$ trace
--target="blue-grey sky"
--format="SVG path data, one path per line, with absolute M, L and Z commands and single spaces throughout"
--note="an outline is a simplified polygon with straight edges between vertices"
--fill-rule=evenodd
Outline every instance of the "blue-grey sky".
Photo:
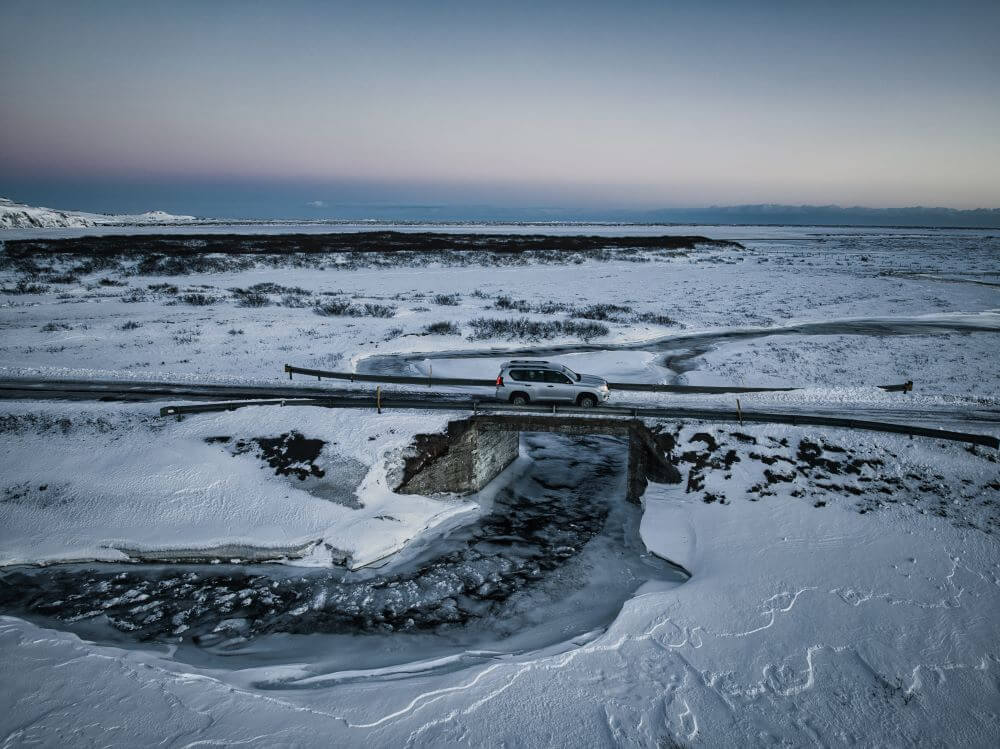
M 150 2 L 2 0 L 0 13 L 0 190 L 12 195 L 85 194 L 87 184 L 163 191 L 174 185 L 240 185 L 249 192 L 294 185 L 297 202 L 391 201 L 636 207 L 776 202 L 1000 207 L 1000 2 L 939 2 L 765 2 L 585 2 L 343 2 Z

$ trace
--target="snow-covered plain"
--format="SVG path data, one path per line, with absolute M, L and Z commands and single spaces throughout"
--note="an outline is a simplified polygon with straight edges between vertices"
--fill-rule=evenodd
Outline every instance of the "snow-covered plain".
M 59 744 L 440 745 L 996 745 L 1000 721 L 999 556 L 997 542 L 1000 472 L 995 451 L 927 440 L 811 428 L 666 423 L 684 483 L 649 486 L 638 532 L 647 550 L 684 566 L 693 576 L 682 585 L 645 584 L 606 626 L 537 648 L 489 654 L 401 647 L 388 666 L 337 670 L 318 638 L 291 660 L 260 652 L 258 664 L 214 653 L 193 661 L 176 642 L 142 644 L 44 617 L 4 616 L 0 621 L 0 732 L 8 745 Z M 740 396 L 745 408 L 776 404 L 913 414 L 998 435 L 997 316 L 1000 307 L 1000 242 L 987 233 L 775 229 L 737 248 L 704 248 L 645 261 L 583 259 L 577 264 L 276 267 L 263 263 L 236 271 L 150 277 L 96 270 L 56 284 L 62 266 L 29 278 L 8 264 L 2 275 L 3 375 L 283 383 L 282 363 L 334 369 L 390 363 L 433 374 L 491 377 L 503 352 L 473 359 L 448 352 L 568 344 L 558 356 L 574 368 L 622 380 L 807 386 L 793 393 Z M 389 470 L 416 433 L 442 430 L 449 415 L 255 408 L 176 421 L 157 418 L 158 404 L 8 403 L 2 406 L 0 556 L 6 564 L 88 558 L 112 561 L 182 551 L 244 560 L 270 548 L 292 565 L 363 564 L 412 547 L 433 549 L 436 539 L 483 516 L 492 494 L 469 498 L 393 495 Z M 615 304 L 606 334 L 590 341 L 468 340 L 476 317 L 562 320 L 594 304 Z M 323 478 L 274 475 L 254 452 L 233 450 L 236 441 L 294 432 L 323 440 Z M 319 316 L 312 307 L 333 300 L 396 307 L 392 317 Z M 239 291 L 263 283 L 266 305 L 243 307 Z M 911 395 L 882 392 L 872 386 L 909 379 L 917 386 Z M 461 335 L 423 334 L 427 324 L 455 322 Z M 722 333 L 748 327 L 765 329 L 749 338 Z M 190 293 L 213 299 L 203 306 L 182 301 Z M 524 457 L 497 484 L 515 481 Z M 540 301 L 563 305 L 554 312 L 537 311 Z M 581 461 L 598 448 L 577 443 Z M 681 339 L 703 333 L 696 347 Z
M 175 424 L 160 419 L 155 409 L 106 404 L 68 407 L 64 404 L 13 403 L 5 408 L 3 529 L 0 533 L 0 565 L 94 559 L 113 561 L 150 557 L 249 558 L 269 553 L 296 564 L 327 565 L 345 558 L 349 567 L 362 567 L 398 551 L 407 541 L 471 511 L 475 503 L 410 496 L 404 504 L 388 487 L 385 453 L 404 451 L 416 431 L 438 431 L 445 426 L 447 415 L 401 414 L 390 424 L 373 413 L 290 408 L 256 409 L 212 415 Z M 236 439 L 280 435 L 294 430 L 328 443 L 319 459 L 326 475 L 305 480 L 275 474 L 251 452 L 233 455 L 230 448 Z M 342 485 L 346 490 L 339 501 L 331 501 L 330 492 Z M 342 476 L 337 468 L 346 465 L 359 467 Z M 363 497 L 364 507 L 357 507 L 356 496 Z

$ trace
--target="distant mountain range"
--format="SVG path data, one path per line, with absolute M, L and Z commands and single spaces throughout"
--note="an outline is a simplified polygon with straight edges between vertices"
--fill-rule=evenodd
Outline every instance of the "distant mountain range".
M 1000 228 L 1000 209 L 975 209 L 969 210 L 935 207 L 881 208 L 803 205 L 757 204 L 687 208 L 641 209 L 611 208 L 589 208 L 550 206 L 522 206 L 425 204 L 421 205 L 368 203 L 344 204 L 332 202 L 314 201 L 311 205 L 313 219 L 330 220 L 361 220 L 413 222 L 523 222 L 527 223 L 572 222 L 658 223 L 669 224 L 887 226 L 970 228 Z
M 98 226 L 118 226 L 172 224 L 196 221 L 194 216 L 180 216 L 158 211 L 151 211 L 140 214 L 126 214 L 116 215 L 59 210 L 16 203 L 6 198 L 0 198 L 0 228 L 82 228 Z
M 750 204 L 730 206 L 713 206 L 705 208 L 675 208 L 638 212 L 626 212 L 636 220 L 677 223 L 815 225 L 894 226 L 986 228 L 1000 228 L 1000 209 L 957 209 L 938 207 L 871 208 L 859 206 L 845 207 L 834 205 L 819 206 L 808 205 Z

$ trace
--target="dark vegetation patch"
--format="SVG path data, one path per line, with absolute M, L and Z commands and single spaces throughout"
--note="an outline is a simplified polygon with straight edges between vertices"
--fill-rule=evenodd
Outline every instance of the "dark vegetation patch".
M 599 303 L 580 307 L 576 307 L 563 302 L 547 301 L 532 303 L 526 300 L 514 298 L 505 294 L 495 298 L 493 306 L 495 309 L 548 315 L 565 314 L 571 318 L 625 324 L 641 322 L 666 326 L 681 326 L 678 322 L 668 316 L 649 312 L 634 314 L 631 306 L 609 303 Z
M 609 334 L 609 329 L 605 325 L 595 322 L 555 321 L 537 321 L 526 318 L 475 318 L 468 323 L 473 330 L 468 339 L 473 340 L 495 339 L 535 341 L 560 337 L 574 337 L 586 341 Z
M 593 320 L 617 322 L 625 322 L 623 315 L 632 312 L 630 307 L 621 305 L 606 303 L 589 305 L 581 309 L 577 309 L 570 312 L 570 317 Z
M 23 278 L 18 280 L 14 286 L 10 286 L 0 287 L 0 293 L 11 295 L 42 294 L 49 292 L 49 286 L 42 284 L 30 282 L 29 280 Z
M 215 304 L 221 300 L 218 297 L 200 292 L 191 292 L 180 295 L 179 300 L 185 304 L 196 306 L 207 306 Z
M 527 300 L 518 300 L 506 295 L 497 297 L 494 303 L 494 308 L 502 310 L 511 310 L 528 313 L 534 310 Z
M 74 284 L 79 282 L 79 278 L 76 274 L 69 272 L 63 272 L 61 273 L 52 273 L 46 274 L 43 280 L 47 283 L 66 285 Z
M 396 307 L 392 306 L 373 303 L 355 304 L 345 300 L 335 300 L 315 306 L 314 312 L 319 315 L 326 316 L 365 317 L 390 318 L 396 314 Z
M 635 318 L 636 321 L 668 327 L 673 326 L 681 326 L 681 324 L 667 315 L 658 314 L 649 312 L 639 314 Z
M 234 287 L 229 289 L 233 296 L 237 306 L 250 308 L 268 306 L 274 303 L 272 296 L 281 295 L 280 305 L 291 308 L 305 308 L 313 305 L 312 295 L 310 291 L 296 286 L 286 286 L 272 282 L 261 282 L 246 288 Z
M 439 321 L 428 325 L 424 328 L 424 332 L 428 334 L 447 335 L 460 335 L 461 331 L 460 327 L 454 323 L 449 321 Z
M 571 307 L 566 303 L 550 301 L 544 301 L 536 304 L 533 310 L 541 314 L 556 314 L 570 311 Z
M 273 468 L 276 475 L 291 476 L 304 480 L 310 476 L 323 477 L 326 472 L 315 463 L 327 442 L 319 439 L 307 438 L 297 431 L 292 431 L 276 437 L 257 437 L 249 439 L 239 439 L 233 445 L 231 450 L 233 455 L 253 453 Z M 229 443 L 231 438 L 227 436 L 204 438 L 207 444 Z
M 442 306 L 457 306 L 461 300 L 461 295 L 457 293 L 453 293 L 451 294 L 436 294 L 432 300 L 435 304 Z
M 282 294 L 309 295 L 311 292 L 301 287 L 293 286 L 286 286 L 272 282 L 260 282 L 249 287 L 242 291 L 266 294 Z M 238 289 L 231 289 L 235 292 Z
M 174 295 L 179 292 L 178 286 L 168 283 L 159 283 L 157 284 L 151 284 L 147 285 L 147 289 L 154 292 Z
M 154 253 L 165 256 L 232 255 L 344 253 L 349 252 L 378 253 L 464 251 L 505 254 L 521 254 L 532 251 L 551 251 L 569 253 L 586 253 L 603 250 L 690 250 L 697 245 L 742 248 L 738 242 L 711 239 L 701 236 L 647 236 L 623 237 L 535 235 L 413 233 L 385 231 L 350 233 L 254 235 L 233 234 L 151 235 L 9 240 L 5 244 L 12 257 L 20 257 L 63 253 L 84 256 L 131 256 Z
M 646 262 L 653 258 L 684 255 L 698 246 L 744 249 L 738 243 L 696 236 L 626 237 L 410 233 L 388 231 L 352 233 L 259 235 L 145 235 L 12 240 L 5 243 L 6 251 L 0 257 L 0 270 L 14 270 L 38 279 L 45 273 L 67 273 L 77 277 L 98 272 L 110 272 L 122 275 L 179 275 L 247 270 L 257 267 L 325 268 L 420 267 L 435 264 L 450 266 L 516 266 L 532 264 L 561 264 L 616 260 Z M 45 293 L 14 290 L 7 293 Z
M 288 308 L 305 308 L 313 305 L 312 296 L 291 293 L 282 295 L 280 302 L 281 305 Z
M 233 288 L 229 290 L 233 293 L 237 306 L 251 308 L 267 306 L 271 304 L 271 300 L 267 293 L 252 289 Z

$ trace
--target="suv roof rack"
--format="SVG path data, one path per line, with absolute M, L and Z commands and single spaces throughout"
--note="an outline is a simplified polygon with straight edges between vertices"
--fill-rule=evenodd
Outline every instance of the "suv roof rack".
M 515 359 L 513 359 L 508 362 L 510 364 L 521 364 L 544 365 L 548 365 L 549 362 L 545 360 L 516 359 Z

